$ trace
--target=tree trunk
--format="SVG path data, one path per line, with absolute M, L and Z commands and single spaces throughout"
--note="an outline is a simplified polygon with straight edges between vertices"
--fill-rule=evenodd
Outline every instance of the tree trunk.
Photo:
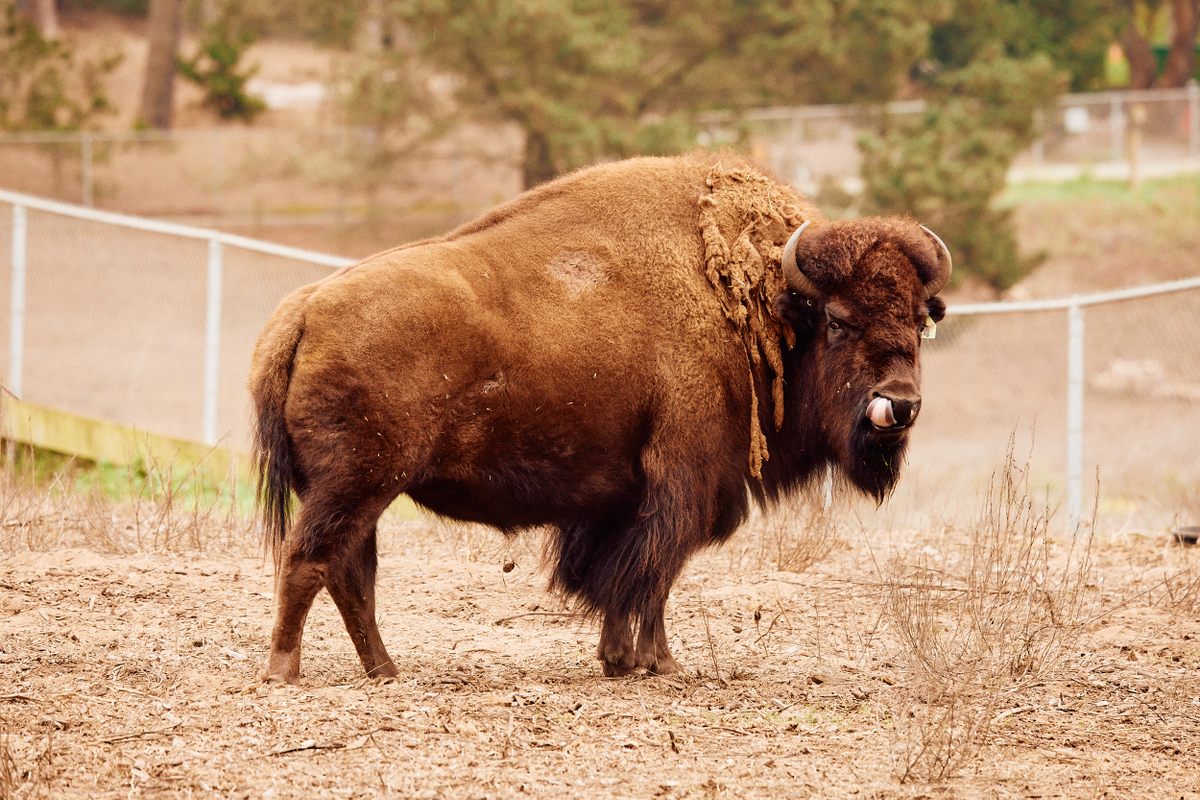
M 176 59 L 182 31 L 183 0 L 150 0 L 148 37 L 149 47 L 140 115 L 144 123 L 156 129 L 168 129 L 172 126 L 174 81 L 176 70 Z
M 52 40 L 59 38 L 60 32 L 57 13 L 56 0 L 17 0 L 16 7 L 21 13 L 34 24 L 43 39 Z
M 526 130 L 526 138 L 524 150 L 523 173 L 524 188 L 528 189 L 557 177 L 558 172 L 553 163 L 551 155 L 549 138 L 543 132 L 532 130 Z
M 1145 89 L 1150 87 L 1154 81 L 1156 70 L 1156 65 L 1150 43 L 1138 28 L 1136 14 L 1133 14 L 1121 38 L 1121 44 L 1130 68 L 1130 89 Z
M 386 45 L 386 29 L 384 4 L 383 0 L 367 0 L 365 7 L 362 12 L 358 34 L 360 50 L 367 53 L 376 54 L 384 50 Z
M 1157 85 L 1166 88 L 1184 87 L 1191 78 L 1195 67 L 1195 51 L 1197 31 L 1200 24 L 1200 0 L 1172 0 L 1172 35 L 1170 48 L 1163 74 L 1159 78 Z
M 35 0 L 35 20 L 43 39 L 52 40 L 59 38 L 60 32 L 58 21 L 56 4 L 55 0 Z

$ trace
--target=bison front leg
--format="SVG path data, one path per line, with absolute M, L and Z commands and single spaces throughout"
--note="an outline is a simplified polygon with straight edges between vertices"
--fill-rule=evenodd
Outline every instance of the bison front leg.
M 631 674 L 638 666 L 630 622 L 628 614 L 621 612 L 609 612 L 605 613 L 597 655 L 602 664 L 604 677 L 619 677 Z
M 638 665 L 655 674 L 670 675 L 680 672 L 682 668 L 670 653 L 665 630 L 665 601 L 656 605 L 641 621 L 637 638 L 636 659 Z
M 605 677 L 622 677 L 642 668 L 653 674 L 668 675 L 679 673 L 682 669 L 670 653 L 665 630 L 665 601 L 653 605 L 640 620 L 635 647 L 633 634 L 628 616 L 620 613 L 607 613 L 603 623 L 598 651 Z
M 689 460 L 686 455 L 672 452 L 669 447 L 676 439 L 666 435 L 643 451 L 642 470 L 646 479 L 643 496 L 632 523 L 628 523 L 596 549 L 595 558 L 585 582 L 584 593 L 592 603 L 604 609 L 605 616 L 598 653 L 606 676 L 626 675 L 640 668 L 659 674 L 673 674 L 681 669 L 668 650 L 663 613 L 670 590 L 690 555 L 706 542 L 712 525 L 701 499 L 712 495 L 706 476 L 689 465 L 710 463 L 703 459 Z M 637 643 L 635 647 L 630 622 L 634 618 L 638 623 Z

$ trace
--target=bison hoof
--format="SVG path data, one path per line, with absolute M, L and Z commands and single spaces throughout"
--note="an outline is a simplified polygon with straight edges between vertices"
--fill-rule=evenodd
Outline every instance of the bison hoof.
M 668 676 L 677 674 L 682 672 L 682 668 L 672 656 L 668 655 L 664 658 L 660 658 L 652 665 L 648 668 L 648 672 L 655 675 Z
M 383 684 L 394 682 L 399 676 L 399 670 L 389 657 L 374 666 L 366 666 L 366 678 L 374 683 Z
M 299 674 L 286 674 L 282 673 L 264 672 L 261 677 L 262 681 L 267 684 L 282 685 L 297 685 L 299 682 Z
M 376 687 L 389 685 L 397 683 L 397 677 L 388 675 L 376 675 L 374 676 L 364 678 L 365 685 L 376 686 Z
M 620 677 L 624 677 L 634 673 L 638 668 L 634 665 L 623 663 L 616 663 L 608 661 L 602 661 L 603 672 L 604 676 L 609 678 Z

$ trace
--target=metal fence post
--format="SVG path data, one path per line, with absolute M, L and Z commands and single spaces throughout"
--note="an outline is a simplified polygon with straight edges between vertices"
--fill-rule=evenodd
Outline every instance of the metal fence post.
M 217 235 L 209 239 L 208 258 L 204 387 L 203 410 L 203 442 L 214 446 L 217 442 L 217 433 L 221 314 L 223 271 L 223 256 L 221 240 Z
M 219 128 L 214 128 L 210 136 L 210 146 L 212 177 L 211 184 L 211 190 L 213 194 L 213 204 L 217 220 L 222 220 L 224 215 L 223 192 L 223 179 L 224 151 L 223 136 Z
M 1033 141 L 1032 154 L 1034 164 L 1039 167 L 1044 165 L 1045 159 L 1046 125 L 1044 112 L 1040 108 L 1034 110 L 1034 128 L 1037 133 L 1037 138 Z
M 1114 95 L 1111 100 L 1110 111 L 1110 118 L 1111 152 L 1113 161 L 1121 161 L 1123 156 L 1124 142 L 1124 131 L 1125 123 L 1123 107 L 1118 95 Z
M 84 132 L 81 137 L 81 184 L 82 204 L 88 207 L 92 207 L 94 203 L 93 172 L 93 154 L 92 137 L 90 133 Z
M 1068 529 L 1073 535 L 1079 529 L 1082 507 L 1084 384 L 1084 309 L 1076 296 L 1068 307 L 1067 432 L 1067 450 L 1066 454 Z
M 8 390 L 20 399 L 23 392 L 23 365 L 26 304 L 27 234 L 27 209 L 19 204 L 12 207 L 12 236 L 10 310 L 10 359 L 8 381 Z
M 1194 78 L 1187 85 L 1187 90 L 1189 113 L 1189 154 L 1191 158 L 1200 158 L 1200 86 Z
M 789 135 L 790 139 L 786 160 L 786 170 L 783 177 L 789 184 L 796 186 L 799 175 L 799 155 L 803 150 L 803 140 L 804 136 L 803 121 L 799 114 L 793 113 L 790 119 Z

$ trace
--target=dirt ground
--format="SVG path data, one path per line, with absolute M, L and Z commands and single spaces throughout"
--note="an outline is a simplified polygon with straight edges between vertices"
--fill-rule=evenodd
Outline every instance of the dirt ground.
M 908 564 L 926 564 L 925 576 L 959 574 L 966 532 L 898 533 L 836 529 L 749 526 L 726 546 L 696 558 L 676 587 L 668 613 L 671 647 L 685 669 L 683 676 L 604 679 L 594 659 L 597 625 L 571 616 L 544 588 L 537 535 L 506 543 L 497 533 L 430 522 L 394 522 L 383 535 L 379 588 L 380 628 L 402 675 L 395 683 L 366 682 L 333 604 L 322 594 L 308 621 L 300 687 L 260 684 L 271 619 L 271 568 L 249 543 L 195 553 L 70 546 L 87 520 L 45 513 L 7 516 L 0 537 L 0 796 L 9 797 L 709 797 L 1200 797 L 1200 557 L 1157 538 L 1096 536 L 1090 566 L 1073 587 L 1034 575 L 1052 611 L 1044 625 L 994 630 L 1040 642 L 1042 662 L 1023 675 L 962 691 L 956 674 L 931 682 L 922 665 L 938 654 L 904 645 L 905 615 L 980 663 L 1007 643 L 938 636 L 960 630 L 961 618 L 921 618 L 921 598 L 968 597 L 989 616 L 1010 612 L 1010 588 L 906 579 Z M 1048 545 L 1061 565 L 1066 543 Z

